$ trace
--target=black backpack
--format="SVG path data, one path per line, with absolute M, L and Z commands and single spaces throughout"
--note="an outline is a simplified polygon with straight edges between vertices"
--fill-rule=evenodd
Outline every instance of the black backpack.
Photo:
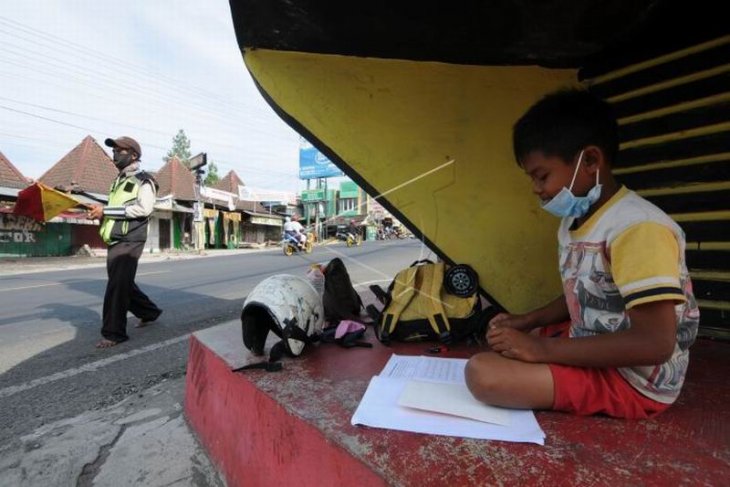
M 342 319 L 362 321 L 360 314 L 363 308 L 363 304 L 360 296 L 353 286 L 348 272 L 344 264 L 340 258 L 334 258 L 328 263 L 323 272 L 325 277 L 325 283 L 323 297 L 323 303 L 325 318 L 330 326 L 336 326 Z

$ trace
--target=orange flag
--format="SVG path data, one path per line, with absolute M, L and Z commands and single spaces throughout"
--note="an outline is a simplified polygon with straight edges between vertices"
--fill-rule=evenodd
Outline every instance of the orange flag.
M 13 212 L 14 214 L 26 216 L 39 221 L 47 222 L 59 214 L 66 210 L 81 204 L 78 200 L 61 192 L 47 186 L 39 182 L 37 182 L 20 191 Z

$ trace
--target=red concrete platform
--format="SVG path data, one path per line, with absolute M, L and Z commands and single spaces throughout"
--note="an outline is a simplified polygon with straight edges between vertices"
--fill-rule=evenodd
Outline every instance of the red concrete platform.
M 641 421 L 618 420 L 605 417 L 578 417 L 550 411 L 535 414 L 547 437 L 545 446 L 447 437 L 352 426 L 349 422 L 372 376 L 380 372 L 392 353 L 422 355 L 427 344 L 402 344 L 389 349 L 375 342 L 374 349 L 344 349 L 332 344 L 310 347 L 300 359 L 285 359 L 282 373 L 251 371 L 235 373 L 229 371 L 252 360 L 242 345 L 239 322 L 233 322 L 196 333 L 191 339 L 189 364 L 187 372 L 185 410 L 189 422 L 231 486 L 367 486 L 388 485 L 411 486 L 542 485 L 730 485 L 730 344 L 699 340 L 693 347 L 687 383 L 677 403 L 656 419 Z M 466 357 L 476 350 L 464 348 L 449 351 L 449 356 Z

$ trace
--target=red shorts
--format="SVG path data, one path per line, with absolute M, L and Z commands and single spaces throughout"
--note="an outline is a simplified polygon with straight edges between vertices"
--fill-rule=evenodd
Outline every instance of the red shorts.
M 615 368 L 598 368 L 548 364 L 553 377 L 554 387 L 554 398 L 553 409 L 581 415 L 603 414 L 614 417 L 629 419 L 641 419 L 653 417 L 666 409 L 671 405 L 655 401 L 643 395 L 629 384 Z M 540 335 L 550 337 L 568 337 L 570 322 L 545 327 L 540 330 Z

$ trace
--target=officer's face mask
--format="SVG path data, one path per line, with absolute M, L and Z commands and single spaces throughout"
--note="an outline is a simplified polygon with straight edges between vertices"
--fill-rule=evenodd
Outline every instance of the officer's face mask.
M 116 150 L 113 154 L 113 161 L 115 165 L 119 170 L 123 169 L 133 162 L 133 154 L 131 151 L 121 152 Z
M 590 207 L 600 198 L 602 186 L 599 182 L 599 171 L 596 172 L 596 183 L 586 196 L 576 196 L 571 192 L 581 163 L 583 158 L 584 151 L 581 150 L 571 183 L 569 188 L 563 187 L 561 191 L 548 202 L 543 205 L 542 208 L 552 214 L 558 217 L 571 217 L 580 218 L 587 214 Z

